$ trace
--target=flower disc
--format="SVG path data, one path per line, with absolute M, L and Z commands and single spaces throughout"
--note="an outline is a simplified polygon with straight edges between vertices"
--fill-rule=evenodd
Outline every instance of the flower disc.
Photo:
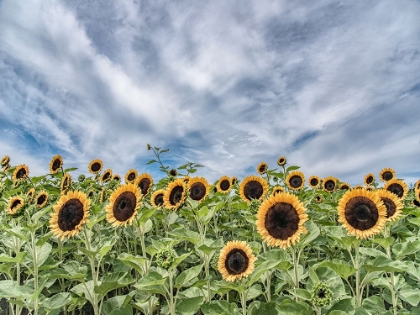
M 13 174 L 13 179 L 14 181 L 18 180 L 22 180 L 26 178 L 28 176 L 29 172 L 29 170 L 27 166 L 23 164 L 17 166 Z
M 323 183 L 322 181 L 322 186 L 324 190 L 329 192 L 333 192 L 336 188 L 337 181 L 335 177 L 331 176 L 324 178 Z
M 131 224 L 137 214 L 141 199 L 139 190 L 137 186 L 129 183 L 119 187 L 113 192 L 109 198 L 109 204 L 105 207 L 107 221 L 112 224 L 113 227 Z
M 281 166 L 285 165 L 287 160 L 286 159 L 284 156 L 280 156 L 277 161 L 277 163 L 280 167 Z
M 62 192 L 66 191 L 69 187 L 71 182 L 71 177 L 69 173 L 65 173 L 64 177 L 62 178 L 61 185 L 61 190 Z
M 36 203 L 37 207 L 42 208 L 45 206 L 48 200 L 48 196 L 47 192 L 43 191 L 41 191 L 36 198 Z
M 390 180 L 394 179 L 396 175 L 395 171 L 391 168 L 385 168 L 383 169 L 382 169 L 379 175 L 379 179 L 384 182 L 390 181 Z
M 308 180 L 308 183 L 311 188 L 317 188 L 321 181 L 319 177 L 315 175 L 311 176 Z
M 175 169 L 171 169 L 169 172 L 170 176 L 173 176 L 174 177 L 178 175 L 178 171 Z
M 349 234 L 356 236 L 356 238 L 367 238 L 379 233 L 380 233 L 386 222 L 386 208 L 385 206 L 379 197 L 375 192 L 368 191 L 363 188 L 345 192 L 340 200 L 338 206 L 338 214 L 339 216 L 338 221 L 343 224 Z
M 229 282 L 233 282 L 237 279 L 241 279 L 247 277 L 252 273 L 254 269 L 254 265 L 256 258 L 252 252 L 252 250 L 245 241 L 229 241 L 223 248 L 220 253 L 218 264 L 218 269 L 224 279 Z
M 304 187 L 305 181 L 304 174 L 300 171 L 295 170 L 295 171 L 290 172 L 286 178 L 286 183 L 289 189 L 296 190 L 302 189 Z
M 161 189 L 159 189 L 154 192 L 151 197 L 151 202 L 152 206 L 156 207 L 160 207 L 164 205 L 164 198 L 165 190 Z
M 128 183 L 133 183 L 137 177 L 138 175 L 137 171 L 135 169 L 131 169 L 126 173 L 125 177 L 125 181 Z
M 194 177 L 190 179 L 188 183 L 189 193 L 189 197 L 194 200 L 199 201 L 200 201 L 204 200 L 209 193 L 210 189 L 210 186 L 205 178 L 201 177 Z
M 72 237 L 78 234 L 82 227 L 82 225 L 88 222 L 89 210 L 90 202 L 84 192 L 78 191 L 71 191 L 66 194 L 61 196 L 57 203 L 53 208 L 53 213 L 51 213 L 50 228 L 53 234 L 62 240 L 66 237 Z
M 49 165 L 49 169 L 51 174 L 55 174 L 62 168 L 63 164 L 63 160 L 61 156 L 62 155 L 57 155 L 53 157 L 52 157 L 51 161 Z
M 284 249 L 298 242 L 302 233 L 306 233 L 306 229 L 303 225 L 308 219 L 305 208 L 296 196 L 288 193 L 281 193 L 270 197 L 261 204 L 257 214 L 257 221 L 256 223 L 258 232 L 266 243 L 271 246 L 280 247 Z
M 273 188 L 272 195 L 274 196 L 282 192 L 284 192 L 284 188 L 280 186 L 276 186 Z
M 146 195 L 147 195 L 151 188 L 153 184 L 153 180 L 150 174 L 146 173 L 142 173 L 144 174 L 139 175 L 135 181 L 135 185 L 140 189 L 141 194 Z
M 23 198 L 19 196 L 15 196 L 15 197 L 10 198 L 8 207 L 6 210 L 8 214 L 13 215 L 17 214 L 20 209 L 24 206 L 24 200 Z
M 122 181 L 121 180 L 121 179 L 120 175 L 116 174 L 114 174 L 112 178 L 114 180 L 118 182 Z
M 395 194 L 390 192 L 390 191 L 384 189 L 380 189 L 376 192 L 384 204 L 386 208 L 386 217 L 388 221 L 392 221 L 398 218 L 400 215 L 402 211 L 403 205 L 401 201 Z
M 10 160 L 10 157 L 7 155 L 6 155 L 2 158 L 1 162 L 1 166 L 5 166 L 5 165 L 9 164 Z
M 222 176 L 219 181 L 216 187 L 217 187 L 217 191 L 224 193 L 226 193 L 230 191 L 232 183 L 231 184 L 231 179 L 227 176 Z
M 93 174 L 99 174 L 103 166 L 103 162 L 99 159 L 95 159 L 91 161 L 88 167 L 89 172 Z
M 364 181 L 365 185 L 369 186 L 370 185 L 374 182 L 375 179 L 374 174 L 370 173 L 369 173 L 364 177 Z
M 240 187 L 240 195 L 243 200 L 249 203 L 253 200 L 258 200 L 264 198 L 268 190 L 268 185 L 266 181 L 262 178 L 257 176 L 252 175 L 247 177 L 241 182 Z
M 341 190 L 348 190 L 350 189 L 350 185 L 348 183 L 345 182 L 343 183 L 339 186 L 340 191 Z
M 176 210 L 181 206 L 184 201 L 185 195 L 185 184 L 182 179 L 178 179 L 170 183 L 164 195 L 164 204 L 165 208 L 172 210 Z
M 101 182 L 105 183 L 109 181 L 112 177 L 112 170 L 110 169 L 106 169 L 108 170 L 105 170 L 101 177 Z
M 385 184 L 383 188 L 393 193 L 399 197 L 397 198 L 403 199 L 407 196 L 408 192 L 408 188 L 407 184 L 403 181 L 398 179 L 391 179 Z
M 268 166 L 266 162 L 261 162 L 257 167 L 256 169 L 259 174 L 262 175 L 266 173 L 268 169 Z

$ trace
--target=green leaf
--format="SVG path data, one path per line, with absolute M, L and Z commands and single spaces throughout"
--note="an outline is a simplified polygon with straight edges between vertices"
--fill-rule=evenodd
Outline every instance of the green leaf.
M 289 166 L 286 170 L 286 172 L 290 172 L 291 171 L 300 169 L 300 166 Z
M 393 253 L 396 255 L 397 259 L 413 254 L 420 250 L 420 241 L 416 240 L 417 241 L 409 241 L 407 242 L 394 244 L 393 248 L 392 249 Z
M 95 287 L 95 292 L 104 296 L 110 291 L 118 288 L 125 287 L 135 282 L 135 279 L 129 274 L 125 272 L 112 272 L 114 273 L 109 273 L 105 275 L 101 280 L 99 286 Z
M 195 278 L 199 275 L 203 267 L 203 264 L 202 264 L 190 268 L 185 270 L 176 278 L 175 283 L 175 287 L 179 289 L 179 288 L 189 286 L 189 282 Z
M 169 232 L 169 236 L 170 236 L 173 238 L 180 240 L 186 240 L 196 245 L 199 243 L 200 239 L 200 235 L 196 232 L 189 230 L 185 228 L 179 228 Z
M 387 258 L 387 256 L 384 252 L 371 248 L 365 248 L 361 247 L 360 249 L 359 247 L 359 252 L 364 255 L 374 257 L 383 257 Z
M 341 311 L 346 313 L 347 314 L 351 313 L 354 309 L 353 303 L 353 298 L 347 298 L 339 301 L 332 306 L 327 314 L 329 315 L 334 314 L 331 312 L 336 311 Z
M 13 235 L 25 241 L 29 241 L 29 238 L 25 229 L 20 227 L 14 227 L 16 228 L 5 229 L 5 232 L 9 234 Z
M 142 226 L 144 226 L 149 219 L 155 214 L 156 210 L 156 208 L 142 208 L 141 212 L 140 213 L 139 221 Z
M 302 248 L 309 244 L 317 238 L 320 234 L 320 230 L 318 226 L 312 221 L 310 221 L 305 225 L 308 231 L 302 238 L 300 242 L 299 241 L 298 246 Z
M 178 314 L 187 315 L 194 315 L 200 307 L 203 301 L 204 301 L 204 297 L 192 297 L 194 298 L 190 298 L 183 300 L 179 301 L 176 306 L 176 311 Z
M 388 237 L 386 238 L 375 238 L 370 241 L 373 243 L 374 243 L 378 244 L 384 248 L 385 249 L 386 249 L 392 245 L 394 241 L 394 238 L 392 237 Z
M 402 300 L 408 303 L 413 306 L 417 306 L 419 304 L 420 300 L 420 290 L 417 288 L 405 287 L 403 288 L 397 292 L 398 295 L 401 299 Z
M 148 165 L 149 165 L 158 161 L 153 159 L 151 160 L 150 160 L 145 164 Z
M 377 296 L 371 296 L 369 297 L 364 299 L 362 303 L 362 305 L 365 310 L 370 312 L 374 314 L 380 314 L 386 311 L 384 302 L 382 297 Z
M 142 292 L 146 292 L 150 293 L 159 294 L 165 295 L 165 292 L 164 285 L 166 281 L 166 278 L 163 278 L 161 274 L 155 271 L 150 271 L 134 285 L 134 287 Z
M 69 172 L 71 172 L 79 169 L 76 167 L 71 167 L 73 168 L 68 168 L 64 170 L 64 173 Z
M 279 304 L 278 305 L 279 314 L 284 315 L 296 315 L 309 314 L 313 314 L 313 310 L 312 309 L 308 304 L 301 302 L 293 301 L 289 300 L 285 300 Z
M 119 261 L 120 260 L 126 265 L 132 268 L 133 268 L 141 274 L 143 274 L 146 266 L 146 264 L 149 260 L 150 259 L 144 257 L 138 256 L 134 256 L 130 254 L 126 253 L 123 253 L 118 256 Z
M 215 301 L 207 302 L 202 305 L 200 309 L 203 313 L 205 315 L 228 315 L 235 314 L 235 310 L 239 309 L 236 307 L 236 303 L 230 303 L 224 300 L 220 300 L 222 301 Z
M 400 272 L 404 271 L 407 267 L 406 263 L 403 262 L 398 260 L 391 260 L 386 257 L 380 256 L 381 257 L 377 257 L 373 262 L 364 265 L 361 267 L 370 272 L 376 271 L 391 272 Z
M 22 261 L 25 256 L 26 256 L 26 252 L 19 252 L 15 257 L 11 257 L 5 254 L 0 254 L 0 263 L 10 262 L 17 263 L 23 262 Z
M 0 296 L 3 298 L 17 298 L 29 300 L 34 293 L 34 290 L 28 286 L 19 286 L 14 283 L 14 281 L 8 280 L 3 280 L 1 281 L 0 282 Z
M 172 264 L 171 267 L 172 268 L 174 269 L 175 268 L 184 260 L 192 253 L 190 252 L 177 257 Z
M 69 304 L 70 304 L 71 300 L 71 296 L 69 292 L 61 292 L 49 297 L 42 301 L 42 306 L 48 311 L 59 309 L 60 309 Z
M 83 297 L 91 303 L 93 304 L 94 302 L 94 285 L 93 280 L 88 281 L 83 283 L 81 283 L 73 287 L 70 291 L 82 297 Z
M 353 267 L 352 266 L 328 261 L 324 261 L 316 265 L 316 267 L 328 267 L 335 271 L 338 275 L 344 279 L 346 279 L 355 273 L 357 270 Z

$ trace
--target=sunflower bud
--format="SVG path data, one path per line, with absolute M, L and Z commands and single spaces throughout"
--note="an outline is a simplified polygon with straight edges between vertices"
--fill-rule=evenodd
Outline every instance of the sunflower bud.
M 85 178 L 85 175 L 84 174 L 80 174 L 78 178 L 79 183 L 80 182 L 84 182 Z
M 175 251 L 171 248 L 167 248 L 158 252 L 156 256 L 156 262 L 159 267 L 167 269 L 171 266 L 173 262 L 174 262 L 177 255 Z
M 332 291 L 325 282 L 318 282 L 313 288 L 311 294 L 311 300 L 314 305 L 319 307 L 323 307 L 328 305 L 332 303 L 333 297 L 333 293 Z

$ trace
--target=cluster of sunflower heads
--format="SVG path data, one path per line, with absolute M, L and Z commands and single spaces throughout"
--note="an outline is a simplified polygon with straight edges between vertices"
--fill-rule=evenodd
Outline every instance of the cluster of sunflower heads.
M 311 293 L 311 302 L 316 306 L 320 307 L 324 307 L 330 305 L 333 300 L 333 293 L 332 291 L 325 282 L 319 282 L 314 285 L 314 286 Z
M 177 255 L 174 249 L 172 248 L 165 248 L 161 250 L 156 254 L 156 262 L 158 266 L 162 268 L 167 269 L 172 265 L 175 260 L 177 256 Z

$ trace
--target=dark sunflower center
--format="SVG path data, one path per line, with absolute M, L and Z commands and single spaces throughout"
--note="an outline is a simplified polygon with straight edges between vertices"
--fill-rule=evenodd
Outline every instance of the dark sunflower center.
M 148 178 L 145 178 L 141 179 L 138 185 L 139 189 L 140 187 L 141 192 L 143 195 L 147 194 L 148 191 L 150 186 L 150 180 Z
M 170 194 L 169 200 L 171 204 L 172 205 L 176 205 L 182 200 L 184 189 L 182 186 L 177 186 L 173 188 Z
M 205 197 L 206 192 L 206 188 L 204 184 L 200 182 L 196 182 L 192 184 L 190 190 L 190 198 L 198 201 Z
M 177 170 L 173 169 L 170 170 L 170 175 L 172 176 L 176 176 L 177 174 Z
M 61 166 L 61 162 L 60 159 L 56 158 L 58 159 L 56 159 L 53 161 L 52 170 L 54 171 L 58 170 Z
M 284 164 L 284 160 L 285 161 L 282 157 L 280 160 L 279 158 L 279 163 L 282 164 Z
M 257 181 L 253 180 L 252 180 L 248 182 L 247 182 L 244 187 L 244 193 L 245 197 L 249 200 L 255 199 L 259 199 L 263 194 L 263 187 L 261 183 Z
M 349 186 L 347 185 L 343 185 L 339 188 L 342 190 L 348 190 L 349 188 Z
M 378 210 L 374 202 L 368 198 L 363 196 L 357 196 L 350 199 L 347 203 L 345 207 L 345 218 L 349 225 L 358 230 L 364 231 L 373 227 L 377 223 L 379 216 Z
M 164 194 L 159 194 L 155 197 L 154 201 L 157 206 L 162 206 L 164 203 L 164 197 L 163 199 Z
M 229 252 L 226 258 L 225 263 L 225 267 L 229 273 L 229 274 L 234 275 L 240 274 L 246 271 L 248 267 L 249 263 L 249 259 L 244 251 L 240 249 L 233 249 L 233 250 Z
M 111 173 L 110 172 L 106 172 L 103 176 L 103 178 L 102 176 L 103 181 L 107 181 L 110 177 Z
M 68 185 L 68 179 L 67 176 L 64 180 L 63 185 L 63 189 L 65 189 Z
M 26 170 L 24 168 L 20 168 L 17 173 L 16 176 L 16 178 L 20 179 L 21 178 L 25 177 L 26 175 Z
M 265 173 L 267 169 L 265 165 L 263 165 L 259 167 L 259 172 L 261 173 Z
M 295 175 L 291 177 L 289 182 L 291 187 L 296 188 L 302 187 L 301 186 L 303 181 L 301 177 L 299 175 Z
M 11 209 L 13 209 L 19 205 L 21 204 L 21 200 L 18 199 L 14 201 L 11 206 Z
M 225 191 L 229 189 L 230 187 L 230 182 L 227 180 L 225 179 L 220 182 L 220 186 L 221 190 Z
M 373 176 L 368 176 L 366 179 L 366 184 L 371 184 L 373 181 Z
M 414 205 L 418 207 L 420 207 L 420 202 L 415 199 L 414 198 L 413 203 Z
M 46 199 L 46 195 L 42 194 L 44 195 L 39 196 L 37 199 L 37 205 L 40 205 L 44 203 Z
M 388 186 L 387 190 L 395 194 L 400 198 L 403 197 L 404 193 L 404 189 L 403 188 L 400 184 L 396 183 L 394 183 L 389 186 Z
M 324 185 L 325 189 L 328 191 L 333 191 L 335 188 L 335 182 L 332 180 L 327 180 Z
M 94 162 L 91 167 L 91 170 L 94 172 L 98 172 L 101 168 L 101 164 L 98 162 Z
M 392 179 L 393 177 L 393 173 L 389 171 L 387 171 L 383 173 L 382 178 L 386 181 L 388 181 Z
M 395 214 L 396 210 L 396 206 L 394 202 L 390 199 L 386 197 L 381 197 L 381 199 L 386 207 L 386 212 L 387 210 L 386 217 L 387 218 L 391 217 Z
M 116 199 L 113 206 L 113 214 L 116 219 L 121 222 L 124 222 L 131 218 L 134 212 L 135 212 L 136 204 L 137 199 L 136 198 L 135 194 L 129 191 L 124 191 L 126 192 L 121 193 Z
M 321 298 L 322 299 L 326 297 L 326 293 L 324 289 L 320 289 L 318 292 L 318 298 Z
M 280 202 L 273 205 L 267 212 L 265 220 L 265 227 L 268 232 L 273 238 L 282 240 L 286 240 L 297 232 L 299 227 L 299 215 L 296 210 L 290 203 Z
M 62 205 L 58 215 L 58 224 L 59 228 L 63 231 L 70 231 L 74 230 L 77 225 L 81 222 L 84 216 L 83 203 L 78 199 L 69 199 L 66 203 Z
M 134 180 L 136 176 L 134 172 L 131 172 L 127 177 L 127 178 L 129 181 L 133 181 Z
M 90 197 L 92 197 L 94 193 L 93 191 L 90 191 L 88 195 Z
M 313 186 L 317 186 L 319 182 L 318 179 L 314 178 L 312 180 L 311 178 L 310 184 Z

